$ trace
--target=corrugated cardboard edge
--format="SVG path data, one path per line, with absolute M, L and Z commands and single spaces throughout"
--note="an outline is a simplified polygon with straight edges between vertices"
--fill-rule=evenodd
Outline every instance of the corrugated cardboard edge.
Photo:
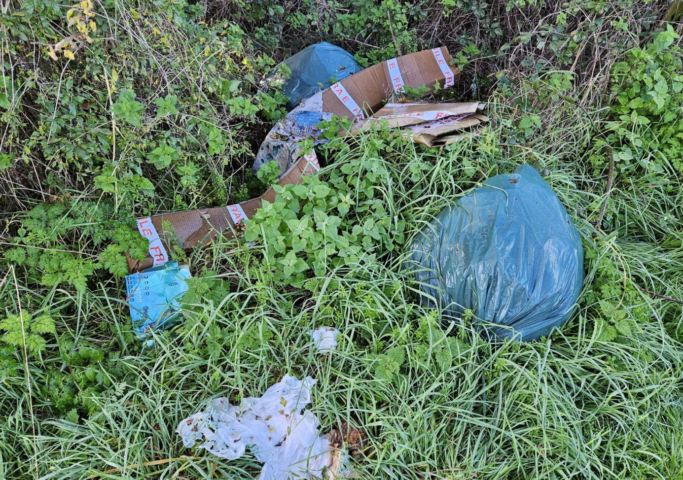
M 411 138 L 413 142 L 422 144 L 431 147 L 439 147 L 449 145 L 465 138 L 480 134 L 482 130 L 481 128 L 473 128 L 489 121 L 489 117 L 482 114 L 475 114 L 469 116 L 454 124 L 450 125 L 427 129 L 422 125 L 417 125 L 403 131 L 405 136 Z
M 156 215 L 150 218 L 167 250 L 172 253 L 171 245 L 176 245 L 185 250 L 190 250 L 200 245 L 204 246 L 212 242 L 221 234 L 227 239 L 234 238 L 239 232 L 243 231 L 243 226 L 233 220 L 228 209 L 229 206 L 199 209 Z M 317 170 L 303 155 L 284 175 L 277 184 L 281 186 L 302 183 L 302 176 L 309 176 Z M 276 193 L 273 186 L 258 197 L 239 203 L 247 218 L 251 218 L 262 205 L 262 201 L 266 200 L 271 203 L 275 201 Z M 128 267 L 131 272 L 137 272 L 153 266 L 152 256 L 148 253 L 145 259 L 141 261 L 127 256 Z
M 400 117 L 400 115 L 415 115 L 422 114 L 434 111 L 446 112 L 453 116 L 476 113 L 478 110 L 482 109 L 486 106 L 478 102 L 471 102 L 469 103 L 442 103 L 420 104 L 388 104 L 376 112 L 372 117 L 365 120 L 354 125 L 352 133 L 364 130 L 386 121 L 390 127 L 399 128 L 425 123 L 431 121 L 419 116 L 409 117 Z M 444 115 L 444 119 L 449 118 Z
M 394 93 L 390 74 L 386 62 L 381 62 L 339 82 L 358 105 L 364 110 L 366 118 L 382 107 L 385 101 L 394 97 Z M 445 86 L 446 80 L 431 50 L 426 50 L 419 52 L 398 57 L 397 62 L 403 78 L 405 86 L 414 88 L 427 87 L 426 93 L 432 93 L 437 82 L 442 88 Z M 353 120 L 355 117 L 333 91 L 332 87 L 322 92 L 322 99 L 323 111 L 331 113 L 339 117 L 346 117 Z M 450 63 L 451 57 L 446 47 L 439 47 L 446 62 Z M 449 67 L 454 75 L 454 83 L 459 82 L 460 72 L 456 67 Z

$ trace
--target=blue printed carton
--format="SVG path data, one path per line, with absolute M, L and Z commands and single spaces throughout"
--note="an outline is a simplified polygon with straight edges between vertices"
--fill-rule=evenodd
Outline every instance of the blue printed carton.
M 164 265 L 144 270 L 143 272 L 127 275 L 126 280 L 127 295 L 134 329 L 138 337 L 142 339 L 150 335 L 152 331 L 158 331 L 171 325 L 173 320 L 181 309 L 181 300 L 188 287 L 186 280 L 191 277 L 188 265 L 179 266 L 176 261 L 170 261 Z

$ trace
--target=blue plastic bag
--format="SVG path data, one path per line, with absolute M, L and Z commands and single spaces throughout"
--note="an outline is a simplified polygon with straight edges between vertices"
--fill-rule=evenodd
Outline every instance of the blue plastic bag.
M 362 70 L 353 56 L 341 48 L 322 41 L 321 43 L 310 46 L 282 62 L 292 71 L 287 79 L 281 74 L 281 68 L 276 67 L 265 79 L 265 83 L 269 85 L 282 84 L 282 92 L 290 98 L 287 107 L 290 111 L 303 100 L 341 80 Z
M 466 309 L 471 310 L 476 318 L 496 325 L 490 329 L 496 336 L 528 341 L 550 334 L 552 330 L 564 324 L 571 316 L 583 284 L 583 253 L 580 236 L 562 204 L 537 171 L 527 165 L 517 168 L 514 174 L 499 175 L 484 182 L 482 186 L 458 200 L 456 204 L 443 210 L 416 238 L 411 246 L 411 259 L 419 266 L 416 276 L 427 303 L 442 310 L 445 318 L 460 319 Z

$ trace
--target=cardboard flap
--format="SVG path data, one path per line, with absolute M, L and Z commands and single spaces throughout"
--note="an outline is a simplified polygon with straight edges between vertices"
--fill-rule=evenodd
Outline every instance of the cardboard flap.
M 349 109 L 348 105 L 358 105 L 363 112 L 363 117 L 368 118 L 377 110 L 381 108 L 385 101 L 393 97 L 394 93 L 389 71 L 386 62 L 381 62 L 339 82 L 352 101 L 341 102 L 347 94 L 341 94 L 339 89 L 335 91 L 334 85 L 322 93 L 322 110 L 333 114 L 339 117 L 361 120 Z M 426 50 L 417 53 L 401 56 L 397 60 L 405 86 L 414 88 L 421 87 L 427 87 L 427 93 L 433 92 L 436 82 L 443 88 L 446 80 L 431 50 Z M 451 58 L 446 47 L 441 47 L 441 51 L 446 62 L 450 62 Z M 460 73 L 456 67 L 450 67 L 457 83 Z
M 475 102 L 473 103 L 455 103 L 423 104 L 388 104 L 374 114 L 373 117 L 364 122 L 363 128 L 366 128 L 374 123 L 378 123 L 385 119 L 391 127 L 398 128 L 425 123 L 460 115 L 475 113 L 480 107 L 479 103 Z

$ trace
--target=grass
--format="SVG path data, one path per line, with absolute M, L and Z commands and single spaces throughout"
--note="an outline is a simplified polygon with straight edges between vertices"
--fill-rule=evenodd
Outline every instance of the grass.
M 351 466 L 361 479 L 683 479 L 683 252 L 681 175 L 668 164 L 658 181 L 617 169 L 608 192 L 608 159 L 601 168 L 588 159 L 592 142 L 605 136 L 610 66 L 632 45 L 644 42 L 667 2 L 637 3 L 630 9 L 620 0 L 606 4 L 495 2 L 465 2 L 455 9 L 440 1 L 417 5 L 404 24 L 392 2 L 393 25 L 388 24 L 380 8 L 377 23 L 362 19 L 368 5 L 337 11 L 326 2 L 305 5 L 306 41 L 330 31 L 330 40 L 363 55 L 393 55 L 393 45 L 415 38 L 421 49 L 444 43 L 454 54 L 472 42 L 482 51 L 468 54 L 462 82 L 447 99 L 472 100 L 471 84 L 488 104 L 493 126 L 478 138 L 437 151 L 391 141 L 381 134 L 360 136 L 317 151 L 326 164 L 322 176 L 358 158 L 377 158 L 386 171 L 372 188 L 388 214 L 407 222 L 406 243 L 400 248 L 344 267 L 329 268 L 317 291 L 274 285 L 262 264 L 262 247 L 223 239 L 188 255 L 194 279 L 180 326 L 156 336 L 156 347 L 146 350 L 132 334 L 122 279 L 100 269 L 88 278 L 85 289 L 41 284 L 40 270 L 0 259 L 0 315 L 48 312 L 57 325 L 41 355 L 27 355 L 24 346 L 0 344 L 0 479 L 253 479 L 261 468 L 251 455 L 228 463 L 199 450 L 186 450 L 174 430 L 182 419 L 203 408 L 210 399 L 225 396 L 235 403 L 248 396 L 259 396 L 285 374 L 316 379 L 311 407 L 326 432 L 345 421 L 367 433 L 369 440 Z M 240 79 L 239 98 L 262 101 L 255 80 L 271 67 L 266 50 L 278 61 L 297 49 L 303 26 L 268 34 L 273 18 L 257 16 L 271 6 L 267 1 L 248 9 L 230 1 L 210 0 L 206 12 L 172 3 L 144 8 L 119 0 L 109 10 L 96 6 L 100 30 L 120 42 L 94 42 L 71 66 L 28 59 L 30 28 L 20 31 L 28 40 L 14 38 L 1 26 L 3 49 L 12 50 L 12 65 L 36 68 L 37 87 L 22 73 L 16 80 L 26 94 L 5 114 L 0 162 L 12 161 L 16 166 L 0 168 L 3 227 L 0 248 L 12 248 L 30 209 L 41 202 L 90 202 L 95 210 L 116 196 L 94 189 L 92 179 L 110 162 L 150 178 L 156 189 L 153 198 L 142 201 L 134 185 L 120 199 L 137 217 L 165 209 L 217 205 L 251 196 L 244 170 L 277 109 L 226 115 L 225 99 L 214 92 L 216 81 Z M 522 162 L 536 165 L 566 207 L 581 235 L 586 254 L 584 287 L 573 318 L 552 337 L 529 343 L 485 341 L 471 321 L 443 326 L 421 303 L 405 262 L 409 240 L 444 207 L 491 176 L 510 172 Z M 85 65 L 96 71 L 102 60 L 121 74 L 119 89 L 132 86 L 145 109 L 144 130 L 118 122 L 116 152 L 108 148 L 111 99 L 76 101 L 74 97 L 104 92 L 103 79 L 82 74 Z M 71 228 L 35 247 L 97 260 L 102 248 L 92 234 Z M 183 157 L 165 171 L 151 167 L 145 156 L 169 136 L 179 138 Z M 327 356 L 316 352 L 307 331 L 331 324 L 342 332 L 338 349 Z M 35 36 L 51 42 L 68 34 L 60 7 L 50 7 L 45 25 L 35 26 Z M 156 118 L 154 100 L 175 91 L 181 116 Z M 391 348 L 402 349 L 405 359 L 389 381 L 377 373 Z M 57 114 L 67 126 L 56 150 L 39 134 Z M 206 151 L 210 126 L 221 130 L 230 146 L 216 154 Z M 61 163 L 61 156 L 86 143 L 94 152 L 87 162 L 74 153 L 70 163 Z M 633 322 L 630 332 L 604 336 L 623 317 Z M 213 29 L 223 18 L 237 23 L 245 33 L 229 28 L 217 34 Z M 518 127 L 534 114 L 542 125 L 527 133 Z M 457 338 L 450 362 L 442 360 L 447 338 Z M 65 92 L 60 113 L 52 103 L 52 91 Z M 197 35 L 206 36 L 210 45 L 187 45 Z M 85 223 L 80 214 L 58 223 Z M 282 23 L 293 11 L 275 12 Z M 71 117 L 70 101 L 82 118 Z M 193 160 L 199 170 L 184 174 Z M 91 129 L 81 127 L 80 120 L 94 122 Z M 570 12 L 564 27 L 558 15 Z M 56 178 L 46 173 L 59 166 Z
M 207 257 L 216 278 L 229 285 L 229 293 L 188 306 L 182 326 L 157 338 L 157 348 L 141 352 L 129 333 L 128 320 L 117 282 L 110 280 L 76 296 L 54 289 L 38 299 L 54 312 L 64 311 L 57 328 L 77 345 L 97 345 L 119 354 L 117 364 L 124 374 L 111 374 L 107 392 L 93 396 L 94 414 L 75 422 L 42 414 L 31 419 L 23 374 L 3 377 L 0 410 L 8 413 L 0 430 L 0 452 L 5 478 L 192 478 L 253 479 L 260 467 L 250 456 L 227 463 L 202 452 L 185 450 L 174 431 L 179 421 L 200 409 L 206 400 L 225 395 L 237 403 L 243 396 L 259 396 L 285 373 L 317 378 L 311 408 L 327 430 L 347 421 L 368 433 L 369 442 L 353 466 L 360 478 L 458 479 L 473 478 L 683 478 L 683 410 L 680 398 L 683 351 L 666 326 L 680 327 L 681 306 L 642 293 L 628 308 L 648 308 L 648 321 L 639 323 L 632 336 L 617 342 L 602 342 L 592 319 L 594 306 L 586 301 L 599 261 L 587 263 L 587 282 L 576 316 L 561 332 L 545 340 L 528 343 L 483 341 L 473 326 L 450 327 L 462 345 L 448 368 L 441 368 L 430 354 L 427 361 L 415 352 L 421 344 L 433 353 L 443 347 L 442 329 L 425 321 L 431 315 L 416 302 L 415 287 L 403 272 L 403 255 L 329 271 L 324 288 L 313 297 L 275 287 L 258 270 L 258 246 L 237 248 L 227 241 L 195 256 L 192 261 Z M 680 299 L 681 254 L 668 252 L 654 240 L 659 236 L 648 227 L 655 216 L 677 205 L 658 202 L 646 209 L 627 189 L 611 193 L 615 212 L 628 211 L 628 221 L 613 226 L 618 235 L 600 233 L 580 215 L 593 205 L 597 193 L 577 188 L 585 174 L 572 165 L 538 154 L 550 173 L 547 179 L 566 204 L 585 240 L 601 256 L 618 257 L 625 267 L 628 280 Z M 415 228 L 486 175 L 511 170 L 524 154 L 486 153 L 486 139 L 480 145 L 463 143 L 439 153 L 417 151 L 410 145 L 383 157 L 390 176 L 378 186 L 388 211 L 412 220 Z M 399 375 L 390 381 L 376 379 L 375 370 L 380 354 L 395 345 L 404 347 L 407 356 Z M 321 357 L 305 332 L 320 325 L 333 325 L 343 332 L 339 349 Z M 416 160 L 434 162 L 410 191 L 402 180 Z M 334 169 L 352 155 L 372 155 L 370 136 L 338 154 Z M 34 389 L 44 382 L 45 365 L 38 361 L 29 365 Z M 4 283 L 2 295 L 14 295 L 14 280 Z M 57 368 L 64 363 L 57 355 L 43 360 Z M 461 159 L 468 157 L 475 172 L 466 172 Z M 42 413 L 50 410 L 35 400 L 33 407 Z

